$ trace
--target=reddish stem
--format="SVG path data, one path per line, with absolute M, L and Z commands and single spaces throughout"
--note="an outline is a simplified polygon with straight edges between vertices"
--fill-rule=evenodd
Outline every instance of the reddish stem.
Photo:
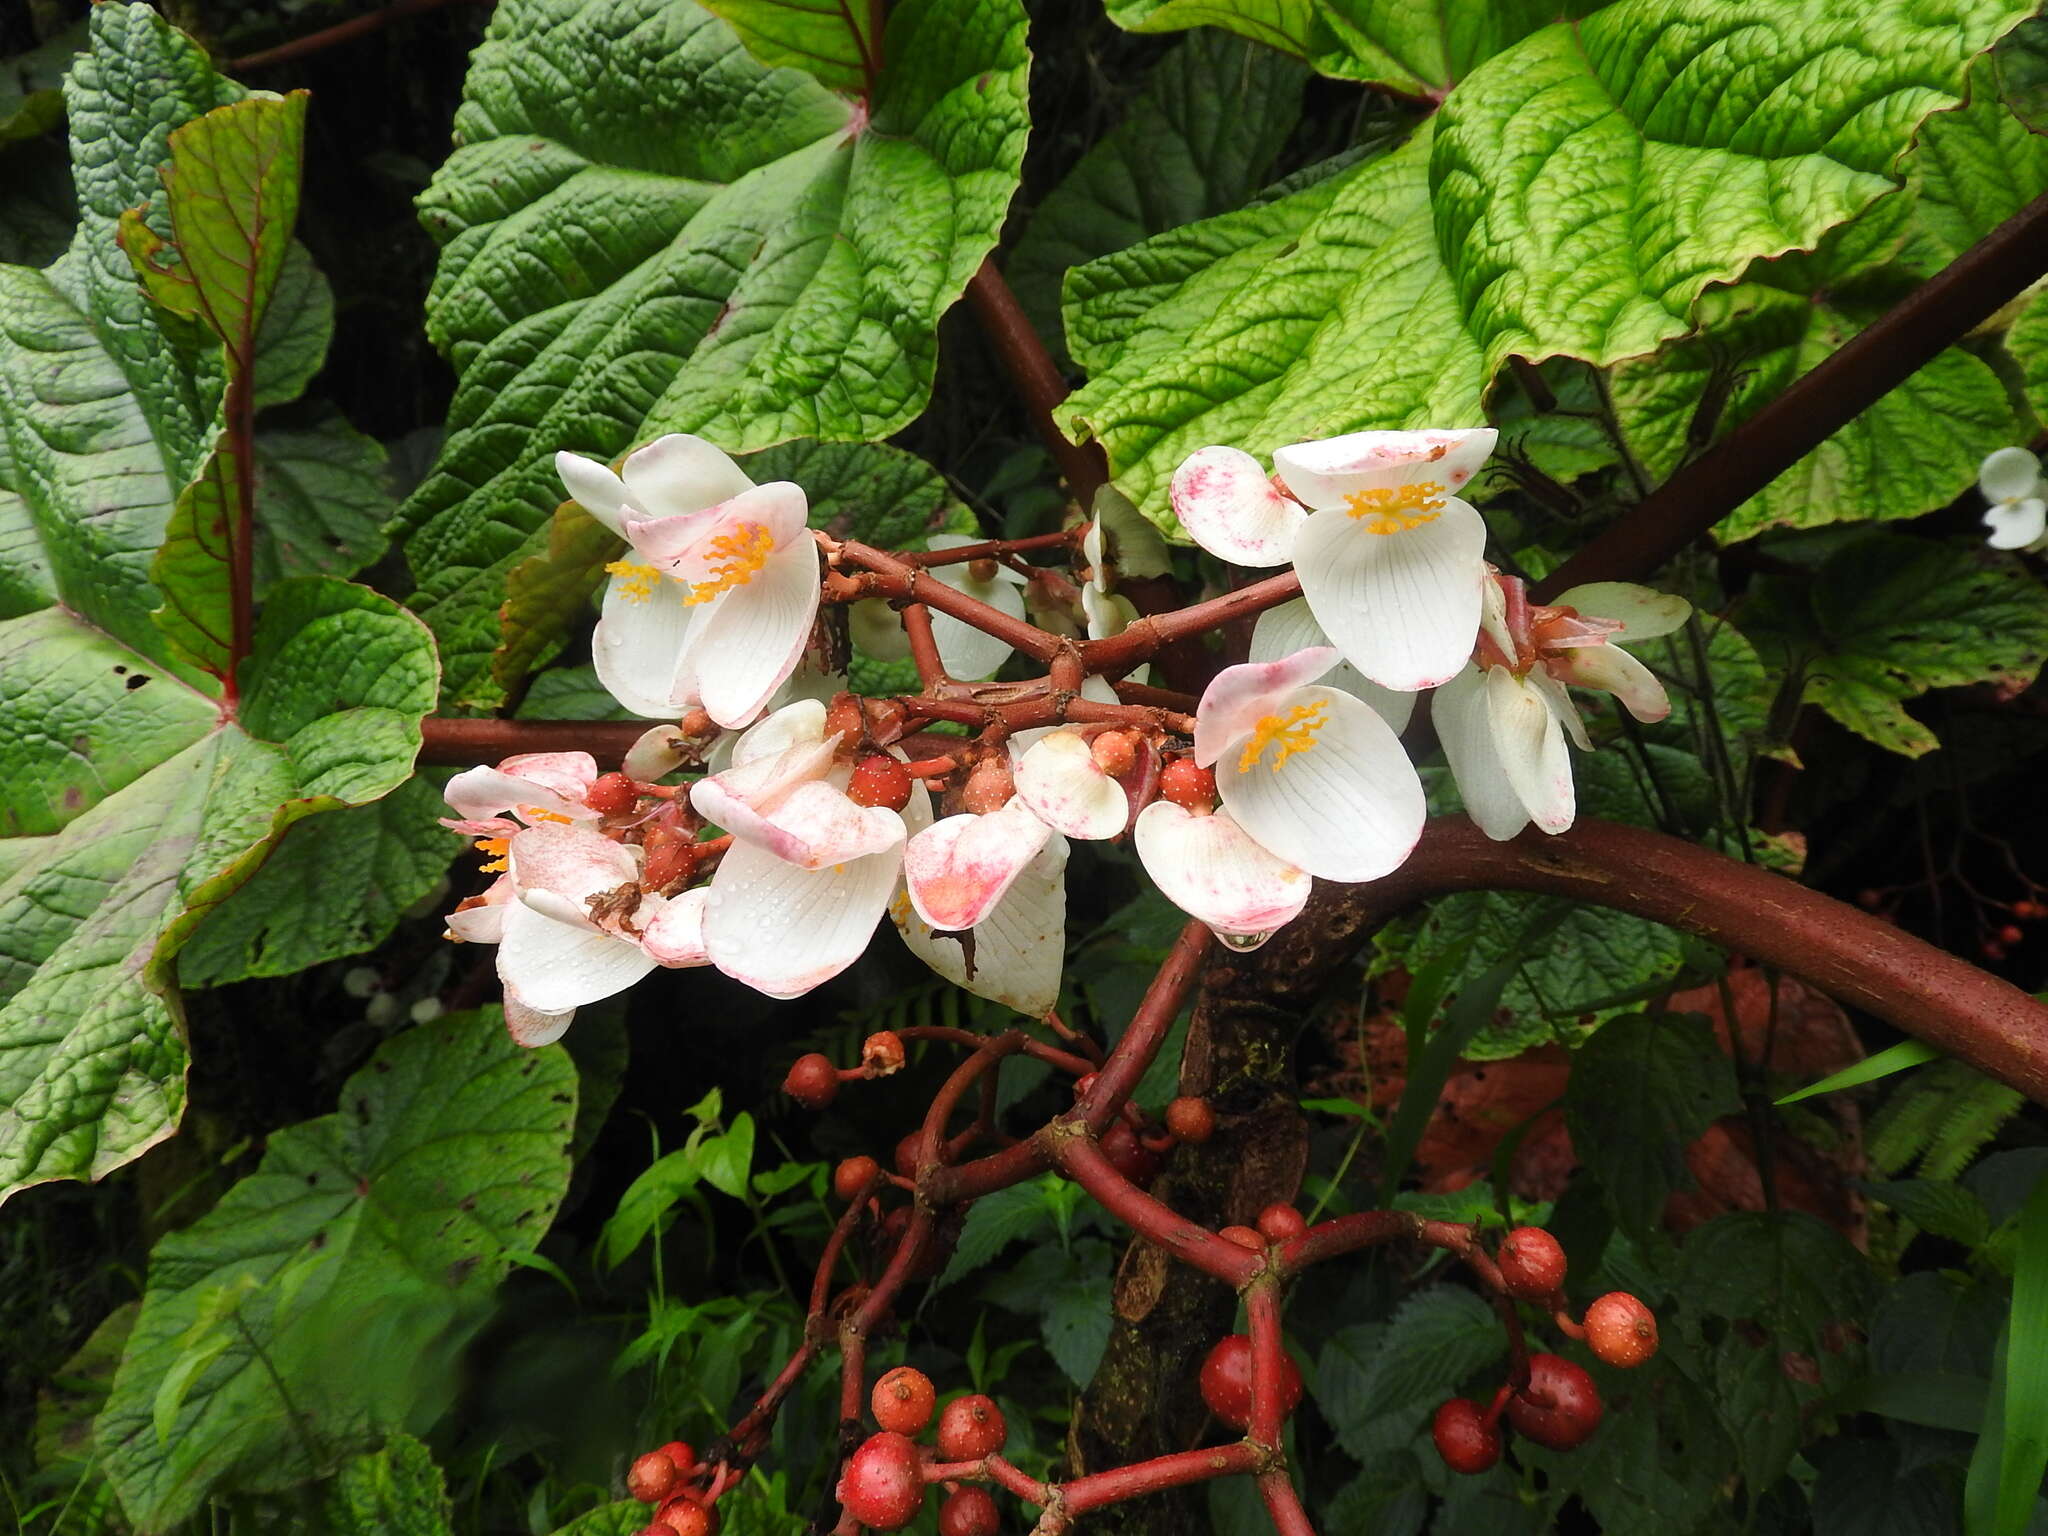
M 835 552 L 842 568 L 849 565 L 864 571 L 857 594 L 924 603 L 1002 640 L 1041 663 L 1047 663 L 1066 646 L 1060 639 L 948 585 L 891 553 L 854 541 L 837 544 Z
M 1263 1256 L 1229 1242 L 1181 1215 L 1122 1176 L 1091 1137 L 1070 1134 L 1055 1141 L 1054 1161 L 1101 1205 L 1153 1245 L 1235 1288 L 1245 1286 L 1263 1268 Z
M 1056 532 L 1009 540 L 996 540 L 925 552 L 902 552 L 900 556 L 905 562 L 923 568 L 963 563 L 984 558 L 995 558 L 1053 548 L 1070 549 L 1078 545 L 1088 525 L 1082 523 Z
M 1420 1236 L 1421 1221 L 1411 1213 L 1398 1211 L 1367 1211 L 1323 1222 L 1278 1247 L 1276 1264 L 1283 1275 L 1291 1275 L 1315 1263 L 1399 1238 L 1414 1238 Z
M 490 3 L 490 0 L 392 0 L 382 8 L 262 51 L 232 60 L 226 66 L 228 72 L 237 74 L 292 61 L 377 31 L 404 17 L 440 8 L 448 3 Z
M 1301 595 L 1300 577 L 1291 570 L 1187 607 L 1135 620 L 1120 634 L 1083 643 L 1080 654 L 1090 672 L 1116 676 L 1154 657 L 1163 647 L 1286 603 Z
M 1056 1491 L 1063 1512 L 1070 1517 L 1145 1494 L 1234 1474 L 1251 1473 L 1259 1469 L 1264 1452 L 1246 1441 L 1228 1445 L 1171 1454 L 1085 1476 L 1058 1486 Z
M 1067 384 L 992 259 L 985 260 L 967 286 L 966 295 L 1003 369 L 1021 397 L 1043 444 L 1052 455 L 1076 500 L 1085 508 L 1092 506 L 1095 495 L 1108 478 L 1105 458 L 1099 445 L 1076 445 L 1059 428 L 1052 413 L 1068 394 Z
M 429 717 L 421 722 L 422 742 L 419 761 L 423 765 L 464 766 L 495 762 L 519 753 L 585 750 L 605 764 L 616 764 L 654 721 L 602 722 Z
M 1252 1441 L 1276 1453 L 1282 1441 L 1284 1379 L 1287 1362 L 1282 1335 L 1280 1307 L 1276 1284 L 1253 1284 L 1246 1292 L 1245 1301 L 1253 1367 L 1252 1406 L 1248 1434 Z
M 1256 1474 L 1256 1484 L 1278 1536 L 1317 1536 L 1284 1468 L 1275 1468 Z
M 905 606 L 901 614 L 902 625 L 922 688 L 928 690 L 942 686 L 950 680 L 936 644 L 929 607 L 921 602 Z
M 1096 1082 L 1076 1107 L 1092 1131 L 1098 1134 L 1105 1129 L 1142 1080 L 1196 979 L 1214 938 L 1206 925 L 1191 919 L 1184 927 L 1150 984 L 1130 1023 L 1096 1076 Z

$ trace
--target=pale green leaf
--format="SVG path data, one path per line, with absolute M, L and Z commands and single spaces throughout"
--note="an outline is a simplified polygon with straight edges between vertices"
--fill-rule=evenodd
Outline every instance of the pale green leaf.
M 385 529 L 394 509 L 394 499 L 384 480 L 386 454 L 381 445 L 332 415 L 308 428 L 259 430 L 255 439 L 256 591 L 259 601 L 273 583 L 293 576 L 317 574 L 351 576 L 379 559 L 387 544 Z

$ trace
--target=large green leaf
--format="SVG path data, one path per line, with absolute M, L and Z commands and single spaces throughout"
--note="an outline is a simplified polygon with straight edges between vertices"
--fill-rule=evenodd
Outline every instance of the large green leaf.
M 138 1527 L 159 1530 L 184 1518 L 225 1478 L 246 1491 L 291 1487 L 413 1418 L 429 1419 L 454 1388 L 455 1352 L 486 1316 L 497 1283 L 544 1235 L 567 1188 L 577 1073 L 560 1047 L 520 1050 L 489 1013 L 455 1015 L 397 1036 L 342 1087 L 338 1112 L 273 1134 L 260 1167 L 195 1224 L 162 1240 L 153 1252 L 143 1306 L 96 1434 L 108 1474 Z M 182 1393 L 162 1389 L 184 1376 Z
M 606 458 L 664 430 L 693 430 L 736 452 L 800 437 L 873 440 L 897 430 L 922 409 L 931 387 L 937 321 L 993 245 L 1017 179 L 1025 131 L 1023 13 L 1013 0 L 906 0 L 890 13 L 879 88 L 864 112 L 793 69 L 763 69 L 726 24 L 684 0 L 509 0 L 474 58 L 456 126 L 460 144 L 422 200 L 427 224 L 445 248 L 429 306 L 429 329 L 461 375 L 443 454 L 406 509 L 418 606 L 443 642 L 453 703 L 489 704 L 502 692 L 488 673 L 509 569 L 538 548 L 559 493 L 551 456 L 564 447 Z
M 42 686 L 0 694 L 0 739 L 26 743 L 23 775 L 0 784 L 9 823 L 30 834 L 5 844 L 0 909 L 0 1195 L 48 1179 L 101 1177 L 175 1130 L 183 1106 L 186 1056 L 168 967 L 192 926 L 252 874 L 274 841 L 303 816 L 375 800 L 406 781 L 419 743 L 419 720 L 433 703 L 436 672 L 431 641 L 418 621 L 384 597 L 331 578 L 305 578 L 274 589 L 244 668 L 240 721 L 225 721 L 212 701 L 61 610 L 0 623 L 0 648 Z M 125 697 L 152 750 L 113 738 Z M 49 721 L 97 715 L 106 717 L 66 739 L 46 734 Z M 95 749 L 108 756 L 112 778 L 89 784 Z
M 1699 294 L 1763 257 L 1807 248 L 1893 187 L 1897 162 L 1928 115 L 1955 106 L 1968 61 L 2026 12 L 1994 0 L 1898 0 L 1846 9 L 1823 0 L 1620 0 L 1575 24 L 1546 27 L 1496 54 L 1463 80 L 1409 147 L 1302 193 L 1299 216 L 1254 209 L 1268 229 L 1160 295 L 1145 243 L 1075 275 L 1068 289 L 1068 329 L 1095 376 L 1060 412 L 1064 429 L 1105 444 L 1118 485 L 1168 528 L 1163 486 L 1182 456 L 1207 442 L 1229 442 L 1259 454 L 1291 440 L 1349 430 L 1475 421 L 1490 378 L 1509 356 L 1572 356 L 1603 364 L 1646 353 L 1690 329 Z M 1157 303 L 1134 327 L 1112 361 L 1089 355 L 1080 338 L 1126 273 Z M 1205 231 L 1158 237 L 1167 253 L 1187 252 Z M 1234 233 L 1254 227 L 1245 216 L 1226 216 Z
M 451 1536 L 451 1508 L 442 1474 L 427 1447 L 409 1435 L 394 1434 L 382 1449 L 349 1459 L 327 1492 L 325 1515 L 331 1536 Z
M 771 68 L 785 66 L 802 69 L 830 89 L 849 95 L 866 95 L 880 61 L 875 23 L 880 10 L 859 0 L 706 0 L 705 8 L 728 23 L 755 58 Z

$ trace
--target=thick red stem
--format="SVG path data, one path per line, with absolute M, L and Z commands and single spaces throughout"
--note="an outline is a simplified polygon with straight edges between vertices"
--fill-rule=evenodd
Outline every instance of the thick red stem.
M 1096 492 L 1107 480 L 1106 462 L 1100 446 L 1073 444 L 1057 425 L 1052 412 L 1068 396 L 1067 384 L 992 259 L 985 260 L 967 286 L 967 297 L 999 361 L 1026 406 L 1034 426 L 1074 496 L 1084 509 L 1092 506 Z
M 1138 619 L 1116 636 L 1085 642 L 1080 650 L 1088 671 L 1115 676 L 1153 658 L 1164 646 L 1281 605 L 1301 595 L 1300 577 L 1292 570 L 1184 608 Z
M 1182 1452 L 1092 1474 L 1058 1486 L 1057 1492 L 1065 1514 L 1076 1515 L 1145 1494 L 1233 1474 L 1257 1472 L 1265 1453 L 1246 1441 L 1223 1446 Z

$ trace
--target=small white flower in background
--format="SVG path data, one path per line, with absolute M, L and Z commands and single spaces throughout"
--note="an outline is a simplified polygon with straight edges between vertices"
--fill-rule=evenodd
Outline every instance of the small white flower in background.
M 2048 546 L 2048 494 L 2048 485 L 2043 482 L 2039 458 L 2022 448 L 2010 447 L 1994 451 L 1983 460 L 1977 485 L 1989 504 L 1982 520 L 1992 531 L 1988 539 L 1990 547 L 2018 551 Z
M 734 836 L 710 883 L 703 934 L 710 961 L 726 974 L 771 997 L 790 998 L 809 991 L 851 965 L 866 947 L 898 884 L 906 829 L 901 815 L 881 807 L 858 805 L 844 793 L 853 769 L 838 756 L 840 737 L 825 734 L 826 706 L 805 699 L 774 712 L 736 741 L 731 767 L 694 785 L 690 800 L 698 813 Z
M 1458 430 L 1366 431 L 1279 448 L 1270 479 L 1250 455 L 1222 446 L 1198 450 L 1177 470 L 1170 493 L 1174 510 L 1190 537 L 1212 553 L 1240 565 L 1294 564 L 1314 618 L 1346 660 L 1373 682 L 1389 690 L 1412 692 L 1439 684 L 1455 674 L 1466 659 L 1479 624 L 1486 530 L 1481 514 L 1456 495 L 1482 465 L 1498 435 L 1492 428 Z
M 1340 661 L 1335 648 L 1306 649 L 1279 660 L 1228 667 L 1212 680 L 1198 705 L 1193 760 L 1202 767 L 1214 767 L 1218 792 L 1232 819 L 1252 840 L 1283 862 L 1322 878 L 1353 883 L 1382 877 L 1404 862 L 1420 835 L 1427 810 L 1419 777 L 1389 725 L 1363 701 L 1337 688 L 1313 685 Z
M 1093 507 L 1094 515 L 1082 542 L 1082 558 L 1088 573 L 1081 589 L 1081 600 L 1088 640 L 1103 639 L 1122 633 L 1139 615 L 1135 604 L 1116 590 L 1124 580 L 1171 576 L 1173 563 L 1164 538 L 1128 498 L 1106 484 L 1098 490 Z M 1128 673 L 1129 680 L 1141 684 L 1149 682 L 1152 667 L 1147 662 Z
M 1484 628 L 1474 661 L 1433 695 L 1432 718 L 1468 813 L 1493 840 L 1509 840 L 1530 823 L 1553 835 L 1571 826 L 1577 808 L 1566 734 L 1582 749 L 1591 749 L 1583 723 L 1566 690 L 1566 684 L 1610 692 L 1639 720 L 1652 724 L 1670 713 L 1665 689 L 1652 672 L 1618 644 L 1658 638 L 1683 626 L 1692 611 L 1685 599 L 1625 583 L 1595 583 L 1568 590 L 1551 606 L 1531 606 L 1518 578 L 1490 580 Z
M 975 681 L 991 678 L 1012 653 L 1009 644 L 949 615 L 933 610 L 930 614 L 934 639 L 948 676 L 958 680 Z M 973 574 L 974 561 L 931 567 L 928 573 L 931 577 L 1020 621 L 1025 618 L 1024 586 L 1027 578 L 998 561 L 990 561 L 994 571 L 984 579 Z M 926 548 L 937 553 L 985 541 L 976 536 L 940 534 L 929 537 Z

